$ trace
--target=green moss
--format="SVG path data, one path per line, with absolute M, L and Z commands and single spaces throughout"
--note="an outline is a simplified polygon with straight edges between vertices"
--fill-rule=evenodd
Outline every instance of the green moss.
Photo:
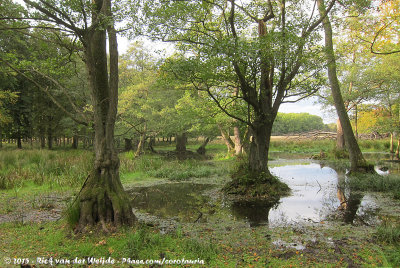
M 237 159 L 237 162 L 231 174 L 232 180 L 222 189 L 225 193 L 238 195 L 247 198 L 257 198 L 278 199 L 283 196 L 288 195 L 290 191 L 288 185 L 282 182 L 276 177 L 269 173 L 263 172 L 259 173 L 251 171 L 248 166 L 247 158 L 242 157 Z

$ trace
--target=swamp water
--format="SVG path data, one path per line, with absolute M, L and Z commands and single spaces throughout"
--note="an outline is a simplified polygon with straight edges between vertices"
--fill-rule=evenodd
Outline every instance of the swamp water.
M 376 224 L 378 220 L 377 213 L 379 209 L 376 204 L 374 196 L 352 191 L 344 186 L 346 180 L 345 171 L 335 170 L 331 167 L 323 166 L 317 162 L 307 159 L 285 160 L 270 161 L 270 171 L 284 182 L 288 184 L 292 191 L 291 195 L 280 199 L 277 203 L 265 201 L 232 201 L 225 198 L 219 191 L 222 186 L 214 184 L 198 184 L 186 182 L 161 184 L 149 187 L 135 187 L 129 191 L 132 198 L 132 204 L 135 209 L 163 219 L 170 219 L 181 222 L 206 222 L 212 218 L 226 218 L 245 223 L 252 227 L 261 225 L 278 226 L 286 226 L 290 224 L 307 223 L 316 223 L 326 221 L 339 221 L 350 224 L 355 223 L 370 225 Z

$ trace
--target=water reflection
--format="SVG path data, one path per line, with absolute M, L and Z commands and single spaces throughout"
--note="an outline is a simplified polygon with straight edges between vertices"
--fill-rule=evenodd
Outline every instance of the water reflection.
M 165 218 L 171 218 L 176 217 L 185 222 L 194 222 L 202 214 L 201 209 L 208 201 L 207 197 L 203 195 L 204 191 L 216 186 L 205 184 L 179 183 L 168 183 L 149 187 L 137 187 L 127 192 L 133 197 L 131 202 L 133 207 L 154 215 Z
M 400 164 L 399 159 L 396 158 L 394 153 L 393 153 L 368 152 L 370 153 L 363 153 L 364 156 L 366 160 L 377 163 L 375 167 L 376 172 L 381 175 L 396 174 L 400 174 Z
M 231 208 L 234 219 L 246 219 L 249 223 L 250 227 L 254 227 L 268 224 L 269 220 L 269 211 L 279 203 L 275 202 L 262 200 L 257 201 L 236 201 L 231 204 Z
M 335 171 L 336 171 L 338 180 L 337 185 L 337 196 L 339 200 L 339 205 L 338 210 L 342 215 L 343 221 L 348 224 L 353 224 L 358 210 L 360 206 L 363 196 L 360 192 L 356 192 L 351 189 L 346 183 L 346 178 L 344 169 L 336 168 Z
M 224 199 L 218 199 L 216 185 L 185 183 L 170 183 L 148 187 L 138 187 L 131 190 L 132 202 L 133 207 L 163 218 L 177 217 L 181 222 L 192 222 L 205 221 L 210 217 L 223 217 L 246 222 L 251 226 L 267 225 L 276 226 L 306 222 L 318 223 L 327 220 L 339 220 L 348 224 L 361 223 L 369 224 L 374 223 L 377 208 L 372 197 L 355 191 L 348 187 L 347 178 L 343 169 L 324 166 L 310 160 L 297 160 L 296 164 L 284 165 L 280 161 L 278 166 L 271 168 L 271 173 L 281 178 L 283 182 L 287 183 L 292 190 L 292 195 L 282 198 L 278 202 L 258 201 L 228 201 Z

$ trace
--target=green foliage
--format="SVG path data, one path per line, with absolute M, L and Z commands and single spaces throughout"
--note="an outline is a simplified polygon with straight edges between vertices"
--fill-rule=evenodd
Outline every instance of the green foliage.
M 273 126 L 273 133 L 276 134 L 300 133 L 319 130 L 324 130 L 325 126 L 321 117 L 313 115 L 306 113 L 278 113 L 278 114 Z

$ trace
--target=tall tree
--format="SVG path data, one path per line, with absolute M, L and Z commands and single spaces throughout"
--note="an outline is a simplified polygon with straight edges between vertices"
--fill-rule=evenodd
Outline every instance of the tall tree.
M 318 55 L 317 36 L 315 30 L 323 19 L 316 19 L 308 12 L 308 8 L 314 9 L 312 3 L 305 1 L 251 1 L 240 3 L 234 0 L 226 1 L 214 0 L 210 1 L 150 1 L 145 3 L 148 30 L 147 34 L 164 41 L 179 42 L 182 51 L 181 58 L 174 57 L 176 64 L 171 64 L 169 71 L 181 79 L 191 83 L 198 90 L 206 91 L 220 109 L 230 116 L 249 126 L 253 139 L 249 154 L 248 170 L 269 182 L 272 178 L 268 168 L 268 153 L 272 126 L 280 106 L 284 101 L 290 101 L 289 96 L 303 97 L 314 93 L 317 88 L 307 78 L 313 77 L 320 78 L 318 71 Z M 244 100 L 247 117 L 240 117 L 234 112 L 231 104 L 233 100 Z M 239 94 L 233 94 L 235 88 L 239 88 Z M 230 101 L 226 101 L 227 96 L 233 97 Z M 223 94 L 227 89 L 230 94 Z
M 116 118 L 118 97 L 118 62 L 117 33 L 114 27 L 115 21 L 112 11 L 111 0 L 96 0 L 91 2 L 83 1 L 49 1 L 43 0 L 37 1 L 23 0 L 33 10 L 29 14 L 25 14 L 20 17 L 9 17 L 10 20 L 32 20 L 42 22 L 38 24 L 32 24 L 31 27 L 46 29 L 52 33 L 60 36 L 60 44 L 74 53 L 82 52 L 88 75 L 89 85 L 92 99 L 95 136 L 94 141 L 95 161 L 91 172 L 83 186 L 79 196 L 80 217 L 76 230 L 81 232 L 88 225 L 100 223 L 105 231 L 107 222 L 117 226 L 124 224 L 132 224 L 135 220 L 128 197 L 124 191 L 119 176 L 119 158 L 114 146 L 114 127 Z M 107 36 L 109 49 L 109 63 L 107 56 Z M 36 86 L 41 87 L 36 81 L 32 81 Z
M 317 0 L 320 17 L 323 18 L 323 25 L 325 36 L 325 48 L 328 71 L 328 76 L 336 110 L 343 130 L 345 141 L 349 154 L 351 165 L 351 172 L 357 172 L 361 171 L 370 172 L 374 168 L 367 164 L 358 145 L 358 143 L 354 135 L 344 102 L 341 94 L 339 82 L 337 77 L 336 62 L 333 44 L 333 37 L 332 28 L 326 8 L 323 0 Z

